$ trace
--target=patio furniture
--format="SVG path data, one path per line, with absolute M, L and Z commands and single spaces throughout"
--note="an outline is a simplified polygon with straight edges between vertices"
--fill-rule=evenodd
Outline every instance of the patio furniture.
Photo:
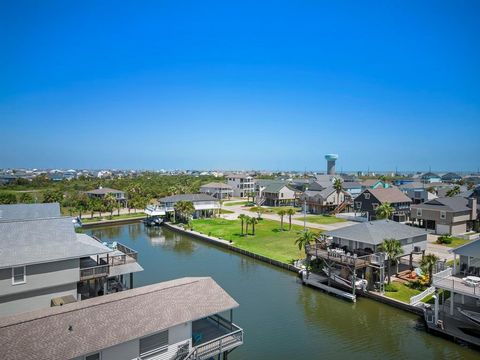
M 462 281 L 465 285 L 471 287 L 475 287 L 479 285 L 480 285 L 480 277 L 474 276 L 468 276 L 464 278 L 463 277 Z

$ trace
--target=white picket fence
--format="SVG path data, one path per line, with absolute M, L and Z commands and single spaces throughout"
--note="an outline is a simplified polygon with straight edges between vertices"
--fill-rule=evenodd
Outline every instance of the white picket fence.
M 410 300 L 410 305 L 415 305 L 421 301 L 424 298 L 429 295 L 433 294 L 435 291 L 435 287 L 433 286 L 431 286 L 419 294 L 411 297 Z

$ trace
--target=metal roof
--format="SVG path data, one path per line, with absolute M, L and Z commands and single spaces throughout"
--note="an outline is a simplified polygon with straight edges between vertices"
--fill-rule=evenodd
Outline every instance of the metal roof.
M 65 359 L 74 358 L 132 340 L 179 325 L 238 307 L 238 303 L 223 290 L 215 281 L 208 277 L 202 278 L 183 278 L 98 297 L 64 305 L 6 317 L 0 319 L 0 346 L 2 360 Z
M 410 238 L 424 235 L 426 240 L 427 233 L 426 230 L 406 225 L 390 220 L 376 220 L 378 221 L 365 222 L 335 230 L 324 233 L 325 235 L 360 242 L 374 245 L 378 245 L 384 241 L 382 240 L 392 238 L 398 240 Z
M 480 259 L 480 239 L 476 240 L 460 246 L 454 249 L 451 249 L 451 253 L 452 252 L 458 255 L 461 255 L 473 257 Z
M 60 207 L 59 203 L 43 203 L 41 204 L 22 204 L 0 205 L 0 221 L 7 220 L 37 219 L 42 218 L 60 217 Z
M 112 250 L 85 234 L 79 234 L 75 233 L 73 222 L 73 218 L 67 217 L 55 218 L 7 221 L 0 222 L 0 268 L 30 264 L 57 261 L 65 259 L 78 258 L 97 254 L 108 253 Z

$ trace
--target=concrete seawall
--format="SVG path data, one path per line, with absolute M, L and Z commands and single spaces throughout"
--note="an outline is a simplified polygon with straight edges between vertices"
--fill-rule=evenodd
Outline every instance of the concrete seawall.
M 133 217 L 135 218 L 119 219 L 105 220 L 86 223 L 82 223 L 82 228 L 86 229 L 105 226 L 114 225 L 123 225 L 128 224 L 137 223 L 141 221 L 146 218 L 146 214 L 145 216 Z

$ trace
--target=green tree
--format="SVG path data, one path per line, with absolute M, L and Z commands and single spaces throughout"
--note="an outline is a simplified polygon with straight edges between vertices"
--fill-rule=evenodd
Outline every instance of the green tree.
M 284 217 L 287 213 L 285 209 L 281 209 L 276 213 L 280 216 L 281 220 L 281 229 L 283 232 L 283 227 Z
M 289 217 L 289 230 L 291 230 L 292 226 L 292 215 L 295 215 L 296 214 L 296 210 L 293 208 L 288 208 L 286 211 L 286 215 L 290 216 Z
M 429 278 L 429 285 L 431 286 L 433 279 L 433 270 L 439 260 L 439 259 L 436 255 L 432 254 L 426 254 L 422 259 L 420 264 L 421 268 L 424 272 L 428 272 Z
M 174 204 L 175 215 L 176 217 L 180 217 L 183 221 L 188 222 L 191 216 L 195 211 L 194 204 L 190 201 L 179 201 Z
M 247 216 L 243 214 L 240 214 L 238 217 L 238 218 L 241 222 L 241 236 L 245 235 L 244 234 L 244 224 L 247 218 Z
M 299 250 L 305 249 L 305 246 L 310 244 L 314 242 L 317 236 L 318 235 L 314 233 L 309 230 L 304 231 L 300 232 L 299 237 L 295 240 L 295 244 L 298 246 Z
M 257 218 L 253 217 L 250 217 L 248 220 L 249 223 L 252 227 L 252 235 L 255 235 L 255 225 L 259 223 L 258 222 Z
M 0 192 L 0 204 L 15 204 L 17 203 L 17 199 L 15 195 L 15 194 L 7 192 Z
M 376 208 L 376 213 L 377 219 L 390 219 L 392 216 L 394 212 L 394 208 L 392 207 L 390 203 L 386 202 L 378 206 L 377 210 Z
M 21 193 L 18 200 L 19 200 L 19 203 L 30 204 L 35 202 L 33 197 L 30 193 L 26 192 L 22 192 L 24 193 Z
M 63 195 L 61 191 L 57 190 L 55 190 L 47 189 L 43 194 L 43 203 L 50 203 L 61 202 L 63 198 Z
M 341 179 L 340 178 L 336 178 L 334 181 L 333 186 L 337 194 L 338 205 L 339 203 L 340 205 L 340 195 L 343 190 L 343 184 Z
M 245 219 L 245 235 L 248 236 L 248 226 L 250 223 L 251 216 L 250 218 L 250 216 L 246 216 Z
M 256 212 L 257 214 L 257 218 L 259 219 L 263 218 L 261 217 L 266 211 L 266 209 L 260 206 L 257 206 L 250 208 L 250 211 Z
M 451 189 L 450 189 L 446 192 L 446 196 L 449 197 L 453 197 L 459 194 L 460 194 L 461 191 L 459 186 L 455 186 Z
M 105 195 L 105 196 L 103 199 L 103 203 L 106 211 L 109 212 L 110 212 L 110 217 L 113 217 L 113 212 L 117 203 L 117 201 L 113 194 L 109 193 Z
M 388 258 L 387 274 L 388 276 L 388 284 L 390 284 L 391 278 L 391 273 L 390 269 L 392 264 L 396 264 L 396 271 L 398 274 L 398 257 L 403 254 L 403 249 L 399 240 L 393 239 L 384 239 L 382 243 L 378 246 L 380 251 L 385 253 Z

